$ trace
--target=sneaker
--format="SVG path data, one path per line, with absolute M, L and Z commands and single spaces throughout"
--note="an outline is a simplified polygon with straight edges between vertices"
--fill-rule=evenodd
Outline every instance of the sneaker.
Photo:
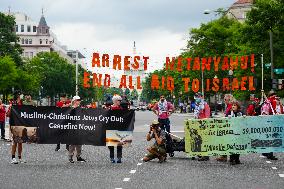
M 165 162 L 166 158 L 167 157 L 163 156 L 160 158 L 159 159 L 158 163 L 162 163 Z
M 69 160 L 70 163 L 74 163 L 74 161 L 71 157 Z
M 16 158 L 12 158 L 11 164 L 18 164 L 18 162 Z
M 117 163 L 122 163 L 122 162 L 121 158 L 118 158 L 117 161 Z
M 116 163 L 115 159 L 114 158 L 110 158 L 111 163 Z
M 56 146 L 55 151 L 59 151 L 60 148 L 57 147 Z
M 80 157 L 77 157 L 77 161 L 80 162 L 86 162 L 86 160 Z
M 26 161 L 22 159 L 19 159 L 19 163 L 26 163 Z

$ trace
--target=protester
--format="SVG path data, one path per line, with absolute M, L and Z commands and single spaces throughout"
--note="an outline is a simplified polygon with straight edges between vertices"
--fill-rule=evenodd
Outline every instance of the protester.
M 196 103 L 195 107 L 194 114 L 195 119 L 203 119 L 210 118 L 211 113 L 210 108 L 206 101 L 205 101 L 202 93 L 199 92 L 195 94 L 194 98 Z M 198 161 L 207 161 L 209 160 L 209 156 L 198 156 Z
M 264 102 L 261 108 L 261 115 L 275 115 L 276 113 L 276 109 L 275 109 L 277 104 L 276 101 L 277 97 L 275 92 L 272 89 L 268 94 L 268 96 L 266 100 Z M 276 158 L 273 154 L 273 152 L 269 152 L 271 153 L 263 153 L 262 155 L 267 157 L 267 159 L 274 160 L 278 160 L 278 158 Z
M 278 114 L 284 114 L 284 108 L 281 102 L 279 97 L 276 98 L 276 102 L 275 113 Z
M 24 100 L 23 105 L 29 105 L 36 106 L 36 104 L 32 99 L 31 95 L 29 93 L 25 95 L 25 102 Z
M 14 164 L 23 163 L 27 163 L 22 159 L 22 155 L 23 145 L 22 146 L 23 141 L 20 139 L 14 136 L 11 137 L 13 138 L 11 152 L 12 156 L 12 160 L 11 163 Z M 12 100 L 8 110 L 7 115 L 10 116 L 11 112 L 12 106 L 22 106 L 23 104 L 22 100 L 21 99 L 21 94 L 18 92 L 17 91 L 14 95 L 14 96 L 13 100 Z M 15 156 L 16 152 L 16 151 L 18 148 L 18 157 L 19 161 L 18 162 Z M 11 129 L 11 122 L 10 124 L 10 131 Z
M 192 100 L 190 104 L 190 112 L 194 112 L 195 108 L 195 100 Z
M 70 163 L 74 163 L 73 157 L 76 150 L 76 155 L 78 163 L 79 162 L 86 162 L 86 160 L 81 157 L 82 145 L 78 145 L 73 144 L 69 145 L 69 154 L 68 152 L 69 161 Z M 74 96 L 72 100 L 72 108 L 76 108 L 80 107 L 81 99 L 79 96 Z
M 232 94 L 225 94 L 224 97 L 225 110 L 224 113 L 225 116 L 230 113 L 230 112 L 232 108 L 232 102 L 235 101 L 235 100 Z M 222 162 L 226 162 L 227 160 L 227 156 L 225 155 L 223 155 L 217 158 L 216 159 L 216 160 Z
M 118 144 L 117 149 L 117 161 L 115 160 L 114 155 L 114 146 L 108 146 L 110 153 L 110 161 L 113 163 L 122 163 L 122 146 L 119 146 Z M 114 95 L 112 99 L 113 103 L 113 105 L 111 105 L 110 109 L 113 110 L 123 110 L 122 106 L 121 108 L 121 103 L 122 99 L 121 96 L 117 95 Z
M 3 105 L 1 98 L 0 101 L 0 122 L 1 134 L 1 138 L 2 140 L 6 140 L 5 137 L 5 127 L 6 113 L 6 109 L 4 103 Z
M 146 149 L 150 152 L 143 158 L 144 163 L 145 162 L 146 162 L 156 158 L 158 158 L 160 163 L 164 162 L 166 159 L 166 150 L 165 146 L 166 138 L 166 134 L 164 130 L 163 130 L 159 127 L 160 123 L 157 121 L 153 121 L 150 127 L 150 130 L 146 136 L 146 140 L 149 141 L 154 138 L 155 139 L 155 143 L 151 146 Z
M 166 130 L 169 134 L 170 132 L 170 122 L 169 118 L 173 111 L 174 111 L 174 107 L 171 103 L 166 101 L 165 97 L 162 94 L 160 97 L 160 101 L 155 104 L 152 110 L 158 116 L 158 120 L 160 124 L 161 129 Z
M 250 101 L 248 106 L 246 110 L 246 115 L 249 116 L 255 116 L 256 115 L 255 108 L 256 108 L 255 95 L 254 94 L 250 94 Z
M 184 104 L 181 100 L 179 103 L 180 113 L 183 113 L 184 105 Z
M 70 107 L 71 105 L 71 104 L 70 100 L 67 99 L 66 94 L 62 94 L 60 97 L 60 101 L 59 101 L 56 103 L 56 107 L 62 108 L 63 107 Z M 61 143 L 57 144 L 57 147 L 56 145 L 55 151 L 59 151 L 60 147 L 60 144 Z M 66 145 L 66 149 L 68 152 L 69 148 L 69 146 L 67 143 Z
M 235 100 L 232 94 L 225 94 L 224 96 L 225 110 L 224 114 L 226 115 L 230 111 L 232 106 L 232 102 Z
M 239 101 L 233 101 L 232 104 L 231 110 L 224 116 L 229 117 L 238 117 L 243 115 L 241 111 L 241 108 L 238 102 Z M 230 160 L 229 160 L 231 165 L 241 164 L 239 163 L 241 163 L 239 158 L 240 156 L 240 154 L 231 154 L 230 156 Z

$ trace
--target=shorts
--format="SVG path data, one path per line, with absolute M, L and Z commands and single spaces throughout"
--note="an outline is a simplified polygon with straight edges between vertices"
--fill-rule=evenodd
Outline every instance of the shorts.
M 164 146 L 160 146 L 154 145 L 150 147 L 157 152 L 160 156 L 165 156 L 166 154 L 166 150 Z M 150 158 L 148 159 L 151 160 L 159 157 L 157 155 L 150 152 L 144 157 Z

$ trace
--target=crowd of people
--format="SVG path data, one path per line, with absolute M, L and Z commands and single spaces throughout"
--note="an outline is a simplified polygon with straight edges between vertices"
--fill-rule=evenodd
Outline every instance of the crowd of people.
M 147 141 L 154 139 L 155 141 L 153 145 L 147 148 L 149 153 L 142 159 L 146 162 L 158 157 L 160 163 L 165 162 L 167 155 L 165 146 L 167 138 L 167 133 L 171 133 L 170 124 L 170 117 L 175 110 L 174 104 L 166 100 L 164 95 L 161 95 L 159 100 L 152 109 L 154 113 L 157 117 L 157 121 L 153 121 L 149 131 L 146 136 Z M 225 107 L 224 116 L 227 117 L 250 116 L 267 115 L 284 114 L 284 108 L 279 98 L 274 91 L 270 91 L 265 101 L 261 103 L 258 97 L 257 99 L 254 94 L 251 94 L 248 106 L 246 108 L 246 112 L 242 112 L 241 104 L 230 94 L 224 94 L 224 101 Z M 31 105 L 36 106 L 30 94 L 25 94 L 25 100 L 22 102 L 21 94 L 17 93 L 11 101 L 7 111 L 1 100 L 0 101 L 0 117 L 1 139 L 10 141 L 5 138 L 5 118 L 10 116 L 12 106 Z M 194 102 L 191 109 L 194 113 L 194 119 L 205 119 L 211 117 L 211 110 L 202 93 L 199 92 L 194 95 Z M 23 148 L 22 141 L 10 136 L 10 138 L 13 138 L 11 152 L 11 156 L 12 160 L 11 163 L 16 164 L 25 162 L 22 158 L 22 154 Z M 111 110 L 125 110 L 130 108 L 129 102 L 119 95 L 114 95 L 112 98 L 112 102 L 109 102 L 103 107 Z M 74 163 L 73 157 L 76 155 L 77 161 L 82 162 L 87 161 L 81 157 L 82 145 L 66 144 L 66 149 L 68 152 L 68 159 L 70 163 Z M 56 106 L 60 108 L 65 107 L 69 107 L 76 108 L 81 106 L 81 99 L 79 96 L 75 96 L 69 101 L 64 93 L 56 104 Z M 117 158 L 114 157 L 114 147 L 109 145 L 110 157 L 110 163 L 122 163 L 122 146 L 117 146 Z M 233 165 L 241 163 L 239 154 L 231 154 L 228 161 Z M 269 153 L 262 154 L 271 160 L 277 160 L 277 159 L 272 152 Z M 198 161 L 208 161 L 210 157 L 206 156 L 198 156 Z M 222 162 L 227 162 L 227 156 L 216 157 L 218 158 L 215 160 Z M 60 144 L 56 144 L 55 152 L 60 149 Z M 16 152 L 18 152 L 18 161 L 16 158 Z

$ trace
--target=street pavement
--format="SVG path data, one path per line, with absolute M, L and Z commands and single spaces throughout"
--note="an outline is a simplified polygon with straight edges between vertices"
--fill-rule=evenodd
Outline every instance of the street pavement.
M 56 188 L 61 189 L 75 189 L 79 188 L 84 189 L 113 189 L 117 188 L 126 189 L 147 189 L 151 188 L 162 189 L 177 189 L 181 188 L 200 189 L 225 189 L 230 188 L 266 189 L 284 189 L 284 153 L 277 153 L 278 161 L 269 161 L 258 154 L 241 155 L 240 157 L 242 164 L 235 166 L 231 166 L 227 163 L 220 163 L 211 157 L 209 162 L 199 162 L 188 158 L 184 152 L 177 152 L 173 158 L 168 158 L 167 162 L 160 164 L 155 159 L 151 162 L 144 163 L 140 160 L 146 154 L 146 147 L 151 144 L 145 140 L 146 133 L 149 129 L 149 125 L 155 117 L 152 112 L 148 111 L 141 112 L 137 111 L 136 116 L 134 135 L 134 139 L 132 147 L 123 149 L 123 164 L 112 164 L 109 160 L 109 152 L 107 147 L 87 146 L 83 146 L 82 158 L 86 158 L 87 163 L 78 163 L 72 164 L 68 162 L 67 153 L 65 149 L 65 145 L 61 145 L 60 151 L 54 152 L 55 145 L 24 144 L 23 158 L 27 161 L 27 163 L 15 165 L 10 164 L 11 159 L 10 150 L 12 143 L 0 141 L 0 189 L 21 188 L 28 188 L 51 189 Z M 177 135 L 183 137 L 183 124 L 185 119 L 192 118 L 192 114 L 182 114 L 174 113 L 171 118 L 172 131 Z

